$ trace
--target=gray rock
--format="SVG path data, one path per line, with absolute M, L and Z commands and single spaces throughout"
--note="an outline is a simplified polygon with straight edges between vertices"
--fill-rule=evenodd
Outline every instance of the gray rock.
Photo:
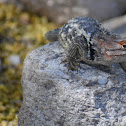
M 4 1 L 13 3 L 17 5 L 20 3 L 21 7 L 23 4 L 24 9 L 31 11 L 40 15 L 44 15 L 48 17 L 50 19 L 58 24 L 61 24 L 65 22 L 69 19 L 73 17 L 80 16 L 87 16 L 92 17 L 100 21 L 102 21 L 106 19 L 118 16 L 122 14 L 126 11 L 126 1 L 124 0 L 17 0 L 0 0 L 0 1 Z
M 78 72 L 74 71 L 70 71 L 67 75 L 67 69 L 65 63 L 60 64 L 65 57 L 64 56 L 63 50 L 58 43 L 59 42 L 55 42 L 46 45 L 35 50 L 30 53 L 24 61 L 24 65 L 22 77 L 23 97 L 23 101 L 18 117 L 18 126 L 125 126 L 126 124 L 126 74 L 118 64 L 113 65 L 107 73 L 97 67 L 95 67 L 85 64 L 80 64 L 80 68 Z M 107 78 L 107 81 L 103 80 L 101 85 L 99 85 L 98 80 L 99 77 L 103 77 Z

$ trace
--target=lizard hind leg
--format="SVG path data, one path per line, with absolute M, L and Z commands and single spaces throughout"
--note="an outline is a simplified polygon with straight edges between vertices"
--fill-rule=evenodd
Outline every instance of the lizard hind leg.
M 73 70 L 78 71 L 78 68 L 79 64 L 76 60 L 70 59 L 72 60 L 68 60 L 67 67 L 68 72 L 70 71 L 68 70 Z
M 78 68 L 76 67 L 80 66 L 79 62 L 77 62 L 81 60 L 72 60 L 71 58 L 71 60 L 68 58 L 64 59 L 60 64 L 65 63 L 67 63 L 67 69 L 69 73 L 69 70 L 73 70 L 78 71 Z

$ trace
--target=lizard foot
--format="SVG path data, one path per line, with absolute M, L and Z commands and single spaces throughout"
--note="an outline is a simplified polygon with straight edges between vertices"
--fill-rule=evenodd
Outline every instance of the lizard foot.
M 71 70 L 77 71 L 78 74 L 78 68 L 80 65 L 80 64 L 77 59 L 76 61 L 74 60 L 70 60 L 66 59 L 64 60 L 59 64 L 67 62 L 67 67 L 68 73 L 70 69 Z

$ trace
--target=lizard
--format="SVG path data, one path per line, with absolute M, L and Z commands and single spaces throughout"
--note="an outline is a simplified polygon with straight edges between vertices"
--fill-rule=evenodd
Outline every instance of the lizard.
M 67 62 L 67 66 L 68 72 L 71 68 L 73 70 L 77 70 L 78 68 L 78 63 L 79 65 L 80 61 L 83 61 L 88 64 L 93 65 L 97 65 L 110 66 L 114 63 L 119 63 L 122 67 L 125 72 L 126 72 L 126 38 L 121 37 L 121 36 L 111 32 L 107 29 L 102 26 L 98 21 L 94 19 L 89 17 L 85 17 L 81 16 L 82 17 L 76 17 L 71 19 L 65 24 L 62 27 L 49 31 L 45 34 L 45 38 L 49 40 L 50 41 L 59 41 L 60 45 L 64 48 L 64 51 L 66 55 L 66 59 L 63 61 Z

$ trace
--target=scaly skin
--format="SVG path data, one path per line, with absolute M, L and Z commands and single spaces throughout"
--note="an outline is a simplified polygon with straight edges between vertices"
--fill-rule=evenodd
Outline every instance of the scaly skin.
M 53 30 L 46 33 L 45 37 L 49 40 L 52 41 L 56 41 L 58 40 L 64 49 L 67 57 L 66 62 L 67 60 L 67 66 L 68 70 L 71 69 L 77 70 L 77 68 L 79 61 L 83 61 L 88 64 L 95 65 L 100 65 L 109 66 L 113 63 L 120 63 L 123 69 L 126 71 L 126 39 L 125 39 L 118 35 L 116 35 L 112 33 L 108 30 L 103 27 L 95 20 L 91 18 L 85 17 L 77 17 L 68 21 L 64 26 Z

